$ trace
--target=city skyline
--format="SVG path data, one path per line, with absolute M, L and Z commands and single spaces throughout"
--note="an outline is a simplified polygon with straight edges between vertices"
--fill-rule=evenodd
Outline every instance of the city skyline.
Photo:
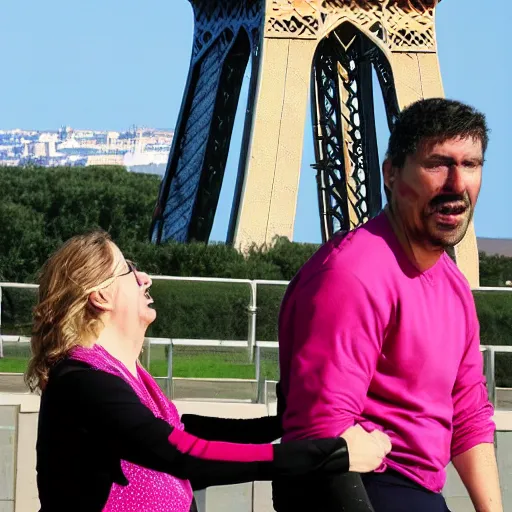
M 98 132 L 117 131 L 126 132 L 134 127 L 138 129 L 146 129 L 160 131 L 166 131 L 173 132 L 174 128 L 167 128 L 147 126 L 139 126 L 134 123 L 130 124 L 127 129 L 121 130 L 102 127 L 103 128 L 93 128 L 85 126 L 75 126 L 71 123 L 63 123 L 58 126 L 59 127 L 45 128 L 20 127 L 8 128 L 0 127 L 0 134 L 10 132 L 8 133 L 17 132 L 35 132 L 56 133 L 64 127 L 69 127 L 77 131 L 89 131 Z
M 124 131 L 78 129 L 67 126 L 63 126 L 57 130 L 0 130 L 0 166 L 13 167 L 34 164 L 50 167 L 57 166 L 121 165 L 134 172 L 146 172 L 163 175 L 167 162 L 174 134 L 173 130 L 163 130 L 147 127 L 138 127 L 134 125 Z

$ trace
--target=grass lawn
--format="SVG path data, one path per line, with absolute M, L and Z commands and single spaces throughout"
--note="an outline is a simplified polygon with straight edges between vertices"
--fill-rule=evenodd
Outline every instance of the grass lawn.
M 247 351 L 243 349 L 237 349 L 190 347 L 179 347 L 173 348 L 173 376 L 189 378 L 224 378 L 255 379 L 255 363 L 249 363 Z M 278 375 L 277 351 L 262 351 L 260 371 L 263 377 L 269 380 L 276 380 Z M 151 347 L 151 360 L 150 371 L 152 375 L 160 377 L 167 375 L 167 363 L 165 357 L 165 349 L 161 346 Z M 142 359 L 145 364 L 144 353 Z
M 0 372 L 13 373 L 24 373 L 26 369 L 27 363 L 27 359 L 15 358 L 4 358 L 0 360 Z

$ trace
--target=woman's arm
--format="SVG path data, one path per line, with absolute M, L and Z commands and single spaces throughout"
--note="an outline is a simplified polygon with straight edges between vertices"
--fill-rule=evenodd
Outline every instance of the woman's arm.
M 183 458 L 183 472 L 192 483 L 194 489 L 201 489 L 214 485 L 223 485 L 258 480 L 269 480 L 308 475 L 327 475 L 347 472 L 349 468 L 348 452 L 346 443 L 342 438 L 291 442 L 284 444 L 265 444 L 255 445 L 208 441 L 203 440 L 185 432 L 174 429 L 169 438 L 170 444 L 175 447 Z
M 60 384 L 66 398 L 63 407 L 71 408 L 78 424 L 89 430 L 95 435 L 103 437 L 114 452 L 122 459 L 184 479 L 190 480 L 195 488 L 263 480 L 317 473 L 323 475 L 349 471 L 348 446 L 343 438 L 296 442 L 276 445 L 266 444 L 242 444 L 208 441 L 174 428 L 164 421 L 155 417 L 151 411 L 143 405 L 131 387 L 122 379 L 104 372 L 90 369 L 81 369 L 62 376 Z
M 280 384 L 278 382 L 276 386 L 277 402 L 278 407 L 276 416 L 266 416 L 258 418 L 244 419 L 238 419 L 210 417 L 192 414 L 186 414 L 182 415 L 181 420 L 185 427 L 185 431 L 196 436 L 207 440 L 218 441 L 223 441 L 235 443 L 248 443 L 257 444 L 270 443 L 282 437 L 283 433 L 282 424 L 282 417 L 285 407 L 285 400 L 280 388 Z
M 270 443 L 282 437 L 281 418 L 277 416 L 267 416 L 258 418 L 246 419 L 237 419 L 210 417 L 191 414 L 183 414 L 181 419 L 185 427 L 185 431 L 196 436 L 206 440 L 231 442 L 236 443 L 246 443 L 259 444 Z

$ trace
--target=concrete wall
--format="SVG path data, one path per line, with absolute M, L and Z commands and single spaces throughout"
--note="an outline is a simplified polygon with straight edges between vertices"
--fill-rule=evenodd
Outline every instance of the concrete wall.
M 39 402 L 38 397 L 26 394 L 0 393 L 0 512 L 37 512 L 39 508 L 35 478 L 35 448 Z M 225 512 L 226 510 L 238 512 L 272 512 L 270 483 L 261 482 L 213 488 L 196 494 L 200 512 Z M 180 413 L 192 413 L 223 417 L 251 418 L 275 413 L 275 404 L 263 405 L 220 402 L 175 401 Z M 512 412 L 497 411 L 495 418 L 499 431 L 497 435 L 498 457 L 505 510 L 512 510 L 512 438 Z M 465 489 L 453 468 L 448 468 L 448 480 L 444 492 L 452 512 L 468 512 L 473 510 Z
M 500 475 L 500 480 L 505 511 L 512 510 L 512 412 L 508 411 L 497 411 L 495 417 L 498 430 L 496 437 L 496 443 L 498 451 L 498 463 Z M 467 512 L 475 510 L 472 506 L 471 501 L 459 477 L 451 464 L 448 468 L 447 482 L 443 492 L 451 512 Z
M 39 398 L 33 395 L 0 393 L 0 512 L 37 512 L 39 508 L 35 474 L 36 457 L 35 448 L 37 433 L 37 424 L 39 405 Z M 259 512 L 271 512 L 270 486 L 266 485 L 249 483 L 245 484 L 213 488 L 197 493 L 196 498 L 200 507 L 200 512 L 223 512 L 230 510 L 241 512 L 251 512 L 253 508 Z M 268 413 L 267 407 L 263 405 L 217 402 L 197 402 L 175 401 L 180 413 L 194 413 L 213 416 L 247 418 L 263 416 Z
M 37 433 L 37 419 L 39 407 L 39 398 L 33 395 L 0 393 L 0 512 L 37 512 L 39 508 L 35 478 L 35 444 Z
M 18 406 L 0 406 L 0 512 L 12 512 L 14 509 L 14 503 L 15 479 L 14 481 L 15 468 L 16 428 L 18 413 Z

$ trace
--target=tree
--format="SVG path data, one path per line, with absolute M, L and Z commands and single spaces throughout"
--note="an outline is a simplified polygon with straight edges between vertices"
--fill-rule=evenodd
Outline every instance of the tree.
M 125 250 L 130 250 L 134 243 L 147 242 L 153 208 L 158 192 L 160 177 L 152 175 L 131 173 L 120 167 L 109 166 L 103 167 L 92 166 L 83 168 L 0 168 L 0 188 L 2 192 L 0 238 L 1 247 L 0 272 L 7 278 L 19 281 L 33 280 L 37 270 L 52 252 L 64 241 L 74 235 L 93 229 L 101 228 L 109 232 L 115 241 Z
M 512 258 L 499 255 L 493 255 L 489 256 L 484 253 L 480 253 L 480 280 L 482 286 L 506 286 L 507 281 L 512 280 Z

